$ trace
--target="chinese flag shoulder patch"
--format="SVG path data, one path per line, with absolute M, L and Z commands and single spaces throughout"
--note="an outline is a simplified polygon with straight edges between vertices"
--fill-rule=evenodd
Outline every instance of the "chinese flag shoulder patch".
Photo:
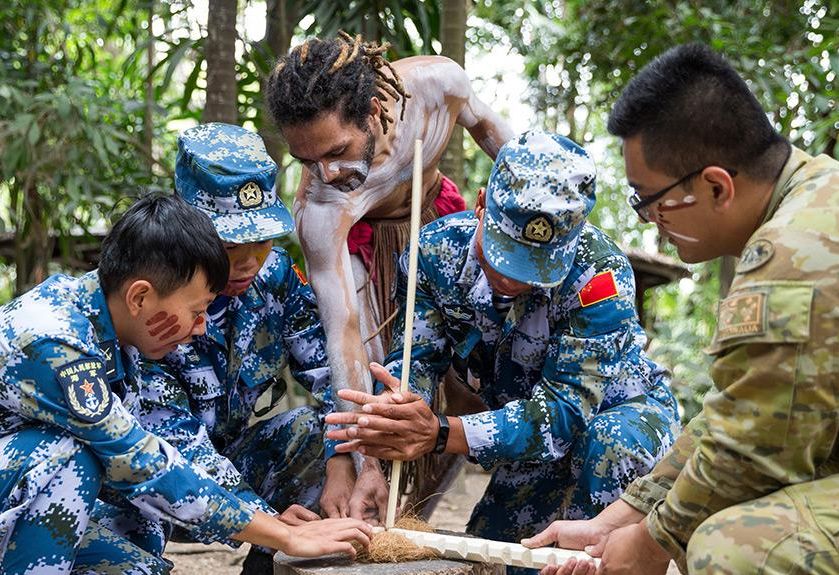
M 596 275 L 579 291 L 578 296 L 582 307 L 586 307 L 617 296 L 618 292 L 613 272 L 609 270 Z
M 292 268 L 296 274 L 303 286 L 308 285 L 308 281 L 305 275 L 296 264 L 292 264 Z

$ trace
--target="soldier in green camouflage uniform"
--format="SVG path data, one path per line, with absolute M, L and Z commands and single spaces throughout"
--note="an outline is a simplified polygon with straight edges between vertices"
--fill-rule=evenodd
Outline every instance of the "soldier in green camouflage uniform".
M 811 157 L 775 133 L 747 86 L 724 60 L 703 46 L 682 46 L 654 61 L 627 87 L 610 118 L 609 130 L 623 138 L 627 175 L 637 194 L 632 203 L 643 219 L 655 222 L 687 261 L 702 261 L 727 254 L 740 256 L 729 295 L 719 305 L 717 331 L 709 351 L 715 358 L 712 375 L 716 386 L 705 399 L 702 413 L 692 422 L 671 451 L 651 473 L 633 483 L 619 501 L 591 522 L 558 522 L 526 543 L 537 546 L 551 540 L 570 548 L 599 543 L 591 552 L 602 553 L 604 573 L 660 573 L 672 556 L 684 573 L 839 573 L 839 365 L 836 360 L 839 327 L 839 162 L 827 156 Z M 568 563 L 562 569 L 546 568 L 544 573 L 593 573 L 592 565 Z M 724 111 L 725 123 L 714 123 L 714 110 Z M 671 185 L 651 194 L 669 178 Z M 660 151 L 667 144 L 679 152 Z

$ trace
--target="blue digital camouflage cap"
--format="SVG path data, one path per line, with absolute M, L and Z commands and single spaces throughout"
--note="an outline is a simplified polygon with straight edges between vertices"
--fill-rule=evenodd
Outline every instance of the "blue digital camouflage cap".
M 572 141 L 556 134 L 533 130 L 516 137 L 501 148 L 495 161 L 486 190 L 486 210 L 483 226 L 483 250 L 485 258 L 496 271 L 509 278 L 535 286 L 550 287 L 560 284 L 565 278 L 574 259 L 580 231 L 595 202 L 595 166 L 584 149 Z
M 222 241 L 240 244 L 263 241 L 289 234 L 294 228 L 292 217 L 277 196 L 274 185 L 278 167 L 268 154 L 260 136 L 241 127 L 222 123 L 207 123 L 186 130 L 179 135 L 174 186 L 179 195 L 190 204 L 199 208 L 210 216 Z

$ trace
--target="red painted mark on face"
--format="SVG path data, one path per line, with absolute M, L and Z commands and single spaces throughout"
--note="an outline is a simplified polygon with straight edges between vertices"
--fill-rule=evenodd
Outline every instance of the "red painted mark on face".
M 194 323 L 194 327 L 197 327 L 203 325 L 206 321 L 204 316 L 203 314 L 199 316 L 198 316 L 195 321 Z
M 162 340 L 179 331 L 180 327 L 178 323 L 178 317 L 174 315 L 170 315 L 166 312 L 159 312 L 148 321 L 147 324 L 152 326 L 148 332 L 151 337 L 155 337 L 159 336 L 158 340 Z
M 176 324 L 167 331 L 158 337 L 158 341 L 165 341 L 179 332 L 181 328 L 179 324 Z
M 153 324 L 158 323 L 167 317 L 167 312 L 161 311 L 156 314 L 146 322 L 146 325 L 149 326 Z

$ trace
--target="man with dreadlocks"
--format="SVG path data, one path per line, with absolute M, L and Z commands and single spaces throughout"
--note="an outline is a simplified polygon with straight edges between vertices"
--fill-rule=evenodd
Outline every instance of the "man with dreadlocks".
M 382 57 L 389 46 L 364 42 L 361 37 L 341 33 L 337 39 L 309 39 L 280 60 L 269 79 L 266 93 L 269 110 L 291 152 L 305 167 L 295 200 L 294 211 L 299 235 L 327 337 L 327 350 L 334 387 L 370 391 L 372 382 L 367 368 L 368 360 L 382 361 L 390 339 L 388 320 L 396 312 L 391 294 L 397 258 L 408 242 L 409 232 L 412 157 L 415 139 L 423 139 L 423 183 L 422 224 L 466 207 L 454 183 L 441 174 L 437 167 L 456 123 L 465 127 L 483 150 L 492 158 L 513 133 L 503 120 L 475 96 L 465 71 L 448 58 L 432 56 L 410 57 L 390 63 Z M 359 478 L 350 511 L 355 510 L 367 482 Z M 380 476 L 377 465 L 370 465 L 371 477 Z M 349 404 L 337 406 L 343 410 L 352 409 Z

